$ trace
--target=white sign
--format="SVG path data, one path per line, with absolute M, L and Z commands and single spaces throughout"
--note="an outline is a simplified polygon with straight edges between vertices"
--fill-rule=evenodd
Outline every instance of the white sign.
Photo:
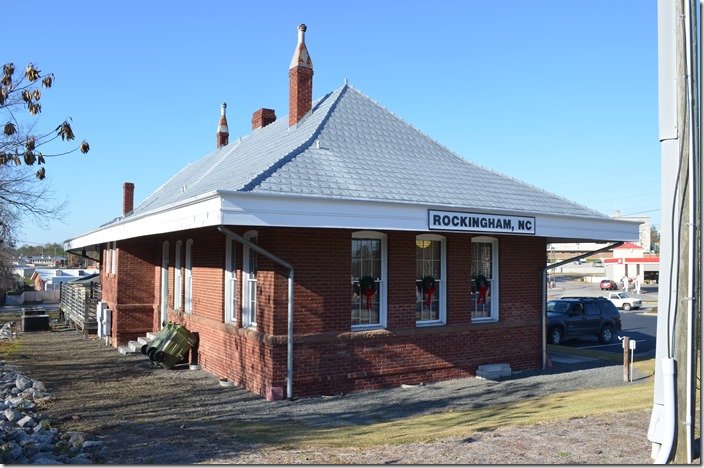
M 477 232 L 500 233 L 524 234 L 535 235 L 535 217 L 529 217 L 510 216 L 480 213 L 469 213 L 446 211 L 441 211 L 429 210 L 428 215 L 428 229 L 434 230 Z

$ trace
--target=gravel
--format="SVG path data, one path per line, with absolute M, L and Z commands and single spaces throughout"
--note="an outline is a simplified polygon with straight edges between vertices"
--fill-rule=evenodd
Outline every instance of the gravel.
M 19 333 L 24 348 L 9 360 L 26 374 L 42 382 L 52 396 L 47 409 L 55 419 L 63 421 L 63 429 L 89 435 L 88 440 L 102 447 L 90 460 L 97 463 L 157 463 L 162 464 L 223 463 L 271 464 L 286 463 L 505 463 L 650 463 L 650 445 L 646 439 L 649 411 L 624 414 L 617 420 L 612 416 L 585 418 L 528 427 L 503 427 L 494 431 L 478 433 L 468 438 L 357 450 L 308 447 L 274 448 L 234 441 L 227 428 L 229 424 L 239 420 L 273 422 L 284 419 L 299 421 L 309 426 L 364 425 L 430 413 L 479 408 L 556 393 L 583 389 L 637 384 L 644 377 L 635 372 L 633 383 L 624 383 L 622 366 L 599 361 L 570 364 L 554 363 L 553 369 L 519 372 L 496 381 L 472 378 L 391 389 L 272 402 L 241 388 L 221 386 L 217 377 L 203 370 L 191 370 L 186 366 L 169 370 L 154 366 L 142 354 L 125 356 L 94 338 L 67 331 Z

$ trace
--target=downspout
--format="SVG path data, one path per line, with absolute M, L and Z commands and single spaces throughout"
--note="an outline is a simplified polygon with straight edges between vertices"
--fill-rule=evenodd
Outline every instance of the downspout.
M 542 271 L 542 294 L 541 317 L 542 341 L 542 369 L 546 370 L 547 360 L 546 322 L 547 290 L 547 282 L 546 277 L 547 271 L 570 263 L 577 260 L 596 254 L 611 250 L 624 244 L 626 242 L 622 241 L 594 251 L 589 252 L 562 261 L 557 263 L 546 266 Z
M 292 401 L 293 395 L 293 388 L 292 384 L 293 380 L 293 307 L 294 291 L 293 287 L 294 275 L 294 269 L 292 265 L 266 250 L 234 232 L 222 226 L 218 226 L 218 230 L 225 235 L 239 242 L 258 253 L 281 265 L 289 270 L 288 281 L 288 317 L 287 340 L 287 398 Z
M 671 358 L 661 358 L 663 381 L 663 392 L 664 406 L 668 411 L 665 416 L 664 421 L 664 432 L 667 436 L 660 447 L 653 464 L 667 464 L 670 458 L 674 441 L 676 428 L 675 421 L 676 404 L 675 389 L 675 360 Z

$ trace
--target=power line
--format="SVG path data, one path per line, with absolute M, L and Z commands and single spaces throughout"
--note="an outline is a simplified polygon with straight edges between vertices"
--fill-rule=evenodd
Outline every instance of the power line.
M 625 215 L 621 215 L 624 216 L 632 216 L 638 214 L 648 213 L 651 212 L 660 211 L 660 209 L 651 209 L 653 210 L 649 210 L 638 212 L 632 213 Z

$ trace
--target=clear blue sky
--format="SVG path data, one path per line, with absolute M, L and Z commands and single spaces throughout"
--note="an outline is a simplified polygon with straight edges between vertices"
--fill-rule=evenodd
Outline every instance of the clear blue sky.
M 657 0 L 526 1 L 460 0 L 352 1 L 142 1 L 122 0 L 118 2 L 77 1 L 32 3 L 10 2 L 3 6 L 5 47 L 1 59 L 22 69 L 30 61 L 56 76 L 54 87 L 44 93 L 40 127 L 52 129 L 70 115 L 78 142 L 87 138 L 92 151 L 48 160 L 47 175 L 59 198 L 69 198 L 68 216 L 45 231 L 28 223 L 19 240 L 29 243 L 61 242 L 88 232 L 121 214 L 123 182 L 135 183 L 135 203 L 139 203 L 182 168 L 214 150 L 221 102 L 227 102 L 230 141 L 250 133 L 252 113 L 261 107 L 274 108 L 280 119 L 288 114 L 288 67 L 296 45 L 298 24 L 307 24 L 306 42 L 314 65 L 314 100 L 341 86 L 345 80 L 426 134 L 467 159 L 608 214 L 647 215 L 657 226 L 660 221 L 660 154 L 657 100 Z

